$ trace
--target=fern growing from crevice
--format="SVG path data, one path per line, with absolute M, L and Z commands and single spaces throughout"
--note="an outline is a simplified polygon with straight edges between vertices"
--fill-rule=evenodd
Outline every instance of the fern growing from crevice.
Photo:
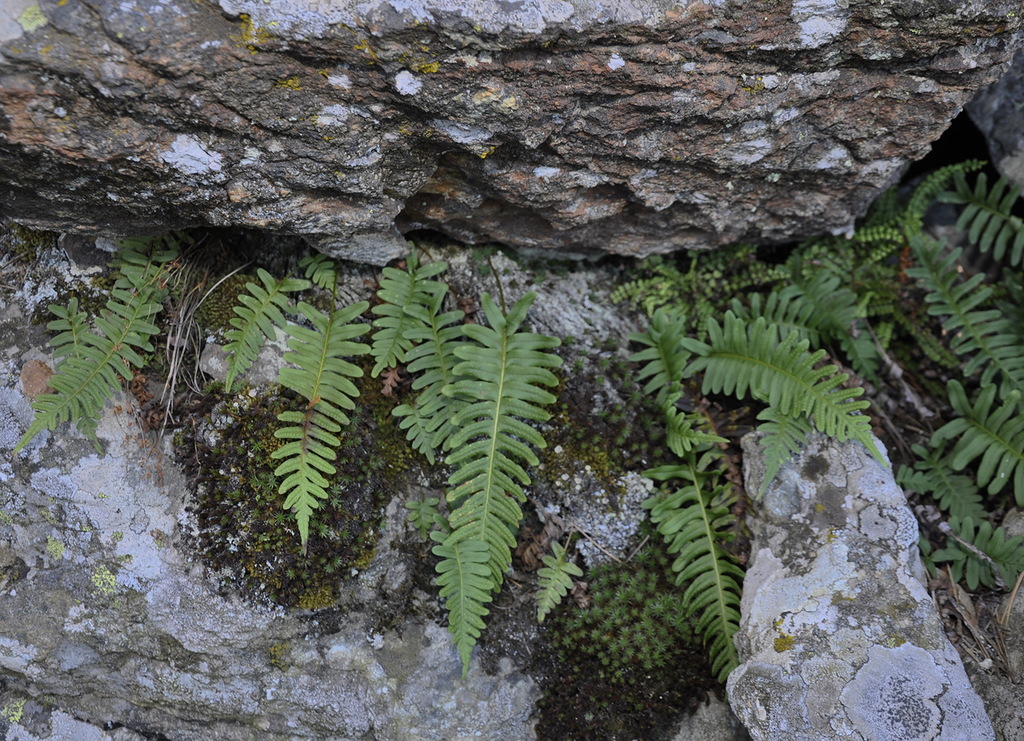
M 543 622 L 546 617 L 561 601 L 573 587 L 573 578 L 579 578 L 583 577 L 583 571 L 569 558 L 566 548 L 556 541 L 552 541 L 552 555 L 543 555 L 542 560 L 544 565 L 538 572 L 539 586 L 537 597 L 538 606 L 537 617 L 538 623 Z
M 48 383 L 54 392 L 40 394 L 32 403 L 35 414 L 32 424 L 14 448 L 15 455 L 43 430 L 52 430 L 60 423 L 74 422 L 82 433 L 101 451 L 96 432 L 102 409 L 109 398 L 120 388 L 123 381 L 132 380 L 134 370 L 144 365 L 143 353 L 153 352 L 152 339 L 159 331 L 154 322 L 162 307 L 170 274 L 180 253 L 174 240 L 133 239 L 124 241 L 115 264 L 120 271 L 104 310 L 95 320 L 96 330 L 88 329 L 89 317 L 81 311 L 76 297 L 69 300 L 67 308 L 51 304 L 49 309 L 57 318 L 47 325 L 48 330 L 59 333 L 50 341 L 59 362 Z
M 989 189 L 985 173 L 978 174 L 972 189 L 965 176 L 965 171 L 957 171 L 953 178 L 954 190 L 942 193 L 939 200 L 963 206 L 955 226 L 965 233 L 969 241 L 983 252 L 991 252 L 994 259 L 1001 261 L 1006 257 L 1006 265 L 1018 266 L 1024 257 L 1024 220 L 1011 213 L 1020 196 L 1021 187 L 1002 177 Z
M 971 591 L 982 585 L 988 587 L 999 586 L 1003 588 L 1015 582 L 1019 573 L 1024 571 L 1024 536 L 1007 536 L 1003 527 L 995 528 L 986 520 L 982 519 L 951 517 L 948 529 L 957 537 L 950 538 L 946 547 L 930 554 L 932 562 L 948 562 L 950 566 L 950 576 L 955 581 L 965 580 Z
M 911 449 L 918 458 L 912 467 L 902 466 L 897 475 L 897 481 L 903 488 L 932 496 L 942 510 L 957 518 L 972 517 L 977 520 L 984 519 L 987 515 L 978 487 L 971 477 L 953 471 L 942 450 L 929 450 L 920 445 L 914 444 Z

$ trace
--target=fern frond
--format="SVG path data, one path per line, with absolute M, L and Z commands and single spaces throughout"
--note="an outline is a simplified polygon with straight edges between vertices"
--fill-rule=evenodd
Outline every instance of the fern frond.
M 957 380 L 950 380 L 947 386 L 951 406 L 960 415 L 935 432 L 931 440 L 932 448 L 938 448 L 947 441 L 957 439 L 948 457 L 950 465 L 955 471 L 961 471 L 980 457 L 976 478 L 979 486 L 987 486 L 990 494 L 997 494 L 1006 484 L 1011 483 L 1018 505 L 1024 505 L 1024 418 L 1020 412 L 1021 393 L 1016 390 L 1007 395 L 1001 406 L 992 409 L 996 401 L 997 387 L 991 384 L 982 388 L 975 402 L 970 403 L 962 385 Z
M 687 318 L 684 312 L 677 313 L 659 307 L 652 316 L 650 329 L 646 332 L 629 334 L 629 340 L 648 346 L 645 349 L 632 354 L 629 359 L 633 362 L 645 363 L 637 375 L 637 380 L 644 383 L 643 391 L 649 396 L 654 396 L 659 406 L 664 406 L 670 396 L 676 393 L 688 360 L 691 353 L 683 346 L 682 341 L 687 335 Z
M 873 338 L 864 321 L 857 294 L 847 286 L 842 285 L 839 277 L 822 272 L 799 286 L 804 295 L 804 299 L 812 308 L 809 313 L 810 325 L 838 344 L 857 373 L 866 378 L 877 381 L 881 359 Z
M 446 520 L 439 512 L 437 506 L 440 501 L 438 497 L 426 497 L 421 500 L 410 500 L 405 505 L 408 510 L 408 521 L 419 532 L 421 539 L 426 540 L 432 530 L 440 528 L 442 524 L 446 524 Z
M 310 281 L 288 278 L 276 280 L 264 269 L 258 267 L 257 274 L 262 286 L 252 281 L 245 284 L 249 294 L 240 294 L 238 298 L 242 305 L 232 308 L 236 316 L 229 320 L 233 328 L 225 333 L 228 342 L 223 348 L 229 355 L 225 391 L 230 392 L 234 379 L 250 368 L 255 360 L 263 343 L 263 338 L 275 339 L 275 327 L 285 328 L 286 322 L 283 312 L 289 310 L 287 293 L 309 289 Z
M 963 519 L 951 518 L 949 523 L 951 531 L 982 554 L 982 556 L 949 537 L 946 547 L 931 554 L 932 560 L 938 562 L 950 562 L 950 574 L 954 581 L 965 580 L 969 589 L 976 590 L 980 584 L 989 587 L 996 586 L 996 579 L 992 567 L 998 568 L 1002 581 L 1002 586 L 1014 583 L 1019 573 L 1024 570 L 1024 536 L 1008 537 L 1003 527 L 995 528 L 986 520 L 975 521 L 971 516 Z
M 335 294 L 338 279 L 336 263 L 325 255 L 318 253 L 301 259 L 298 266 L 305 270 L 305 277 L 320 288 Z
M 462 660 L 463 678 L 467 677 L 472 649 L 485 626 L 483 619 L 490 611 L 484 606 L 492 600 L 491 560 L 489 543 L 470 539 L 437 545 L 431 551 L 442 559 L 436 567 L 438 584 L 441 588 L 439 593 L 449 614 L 449 631 Z
M 940 257 L 941 245 L 923 237 L 916 237 L 910 241 L 919 266 L 908 269 L 906 274 L 918 280 L 929 292 L 926 296 L 929 314 L 944 317 L 943 328 L 951 337 L 951 349 L 966 360 L 963 371 L 969 375 L 980 369 L 982 386 L 991 382 L 998 374 L 1003 392 L 1013 389 L 1024 392 L 1024 349 L 1019 345 L 1013 328 L 997 308 L 983 308 L 992 296 L 991 287 L 981 285 L 985 278 L 984 274 L 977 274 L 966 280 L 961 280 L 957 266 L 962 250 L 958 248 L 950 251 L 945 257 Z
M 941 450 L 928 450 L 922 446 L 915 444 L 911 450 L 919 457 L 913 467 L 902 466 L 895 478 L 901 487 L 931 496 L 938 502 L 940 508 L 954 517 L 961 519 L 968 517 L 981 520 L 987 517 L 987 511 L 982 502 L 982 498 L 974 481 L 968 476 L 955 474 L 949 466 Z
M 308 527 L 311 514 L 327 496 L 328 476 L 335 474 L 334 461 L 340 441 L 335 434 L 350 421 L 343 410 L 352 409 L 359 392 L 350 379 L 362 376 L 362 369 L 342 358 L 364 354 L 369 351 L 369 346 L 351 341 L 366 332 L 368 325 L 351 322 L 369 307 L 367 301 L 324 314 L 305 302 L 300 302 L 297 309 L 313 325 L 313 329 L 291 324 L 287 325 L 289 352 L 285 353 L 285 361 L 295 365 L 281 369 L 279 380 L 283 385 L 301 395 L 307 402 L 303 411 L 290 410 L 281 413 L 277 418 L 288 425 L 274 432 L 276 437 L 290 441 L 272 453 L 272 458 L 284 460 L 275 470 L 275 476 L 284 477 L 278 489 L 286 498 L 283 506 L 295 515 L 304 553 L 308 539 Z
M 870 418 L 859 412 L 869 406 L 869 401 L 856 399 L 864 392 L 860 388 L 840 389 L 848 377 L 833 365 L 816 368 L 825 351 L 807 352 L 807 341 L 799 341 L 793 333 L 780 340 L 777 329 L 761 318 L 746 323 L 730 311 L 725 314 L 723 327 L 713 317 L 708 320 L 708 343 L 690 339 L 683 341 L 697 356 L 687 368 L 686 376 L 703 371 L 703 393 L 730 393 L 742 399 L 749 390 L 753 397 L 766 402 L 784 416 L 810 416 L 816 429 L 841 441 L 851 439 L 859 441 L 880 461 L 884 460 L 872 437 Z
M 805 444 L 811 431 L 810 421 L 804 415 L 790 415 L 784 414 L 774 407 L 769 407 L 758 414 L 758 419 L 763 420 L 762 424 L 758 426 L 758 430 L 763 433 L 759 443 L 762 448 L 766 468 L 760 488 L 759 494 L 763 495 L 784 464 L 792 460 Z
M 780 338 L 795 332 L 799 340 L 808 340 L 810 345 L 819 346 L 821 341 L 819 330 L 815 329 L 814 304 L 804 299 L 804 292 L 799 286 L 791 284 L 777 290 L 771 291 L 767 296 L 757 293 L 750 295 L 749 306 L 745 305 L 738 297 L 731 300 L 731 309 L 736 316 L 746 321 L 752 321 L 758 317 L 764 317 L 768 323 L 775 325 L 778 329 Z
M 15 455 L 43 429 L 53 430 L 60 423 L 72 421 L 100 452 L 96 431 L 104 404 L 120 387 L 120 379 L 131 380 L 133 368 L 141 367 L 145 363 L 139 352 L 153 352 L 151 340 L 159 331 L 152 321 L 162 309 L 161 302 L 167 291 L 166 285 L 169 268 L 178 255 L 177 250 L 165 250 L 150 256 L 140 251 L 148 242 L 136 239 L 119 253 L 118 267 L 122 271 L 103 312 L 96 320 L 97 331 L 87 331 L 88 316 L 79 311 L 77 299 L 71 299 L 67 310 L 52 305 L 49 309 L 59 318 L 50 324 L 51 330 L 58 331 L 56 355 L 61 359 L 48 383 L 55 393 L 40 394 L 32 403 L 35 416 L 29 428 L 14 449 Z
M 382 370 L 406 361 L 406 354 L 413 346 L 414 340 L 406 335 L 409 330 L 422 326 L 423 318 L 410 309 L 414 306 L 430 306 L 437 296 L 443 296 L 448 290 L 446 284 L 429 279 L 446 270 L 448 264 L 438 261 L 419 267 L 417 253 L 413 250 L 406 259 L 406 267 L 404 271 L 389 267 L 383 268 L 378 295 L 382 302 L 371 310 L 378 318 L 372 323 L 377 329 L 373 336 L 371 353 L 376 362 L 370 374 L 375 379 Z
M 726 444 L 728 440 L 717 435 L 705 432 L 694 428 L 694 424 L 701 421 L 697 415 L 688 414 L 679 409 L 675 404 L 675 398 L 671 398 L 664 408 L 666 427 L 666 443 L 672 452 L 683 458 L 693 450 L 702 450 L 713 444 Z
M 551 417 L 541 406 L 553 403 L 557 397 L 540 387 L 557 385 L 557 378 L 549 369 L 558 367 L 562 359 L 548 351 L 561 343 L 556 337 L 518 331 L 536 294 L 529 293 L 517 302 L 505 317 L 495 305 L 487 293 L 481 296 L 481 306 L 490 326 L 468 325 L 463 329 L 471 342 L 459 344 L 454 351 L 460 361 L 454 369 L 455 382 L 443 390 L 446 395 L 467 400 L 453 420 L 457 430 L 445 443 L 451 452 L 445 462 L 457 468 L 449 478 L 448 500 L 455 506 L 448 519 L 453 531 L 444 544 L 453 545 L 464 540 L 482 541 L 489 545 L 492 589 L 498 588 L 511 561 L 511 553 L 522 514 L 519 503 L 526 500 L 522 487 L 531 483 L 523 464 L 534 466 L 540 463 L 530 446 L 545 448 L 543 436 L 525 421 L 543 422 Z
M 650 511 L 650 518 L 668 544 L 670 553 L 678 554 L 673 564 L 677 585 L 684 586 L 683 600 L 688 616 L 697 616 L 696 628 L 703 636 L 710 660 L 713 674 L 722 682 L 739 663 L 732 636 L 739 630 L 741 584 L 744 574 L 720 544 L 731 539 L 731 528 L 735 520 L 729 509 L 736 499 L 729 486 L 717 483 L 719 472 L 706 470 L 717 454 L 707 452 L 698 460 L 694 454 L 679 464 L 659 467 L 645 472 L 646 476 L 659 481 L 681 479 L 686 484 L 670 495 L 658 494 L 645 501 L 642 505 Z
M 915 189 L 904 211 L 903 218 L 903 229 L 908 239 L 920 234 L 923 229 L 923 220 L 927 211 L 933 203 L 948 186 L 950 181 L 958 177 L 962 179 L 965 173 L 975 171 L 982 168 L 986 163 L 981 160 L 968 160 L 963 162 L 945 166 L 929 174 Z
M 1000 177 L 992 188 L 988 189 L 986 173 L 979 173 L 972 189 L 961 171 L 954 176 L 954 190 L 942 193 L 939 200 L 965 206 L 956 223 L 957 228 L 966 233 L 970 242 L 984 252 L 992 252 L 994 259 L 1001 261 L 1008 252 L 1007 265 L 1018 266 L 1024 256 L 1024 221 L 1011 213 L 1019 198 L 1021 190 L 1020 185 L 1012 184 L 1006 177 Z
M 537 619 L 540 624 L 546 617 L 561 601 L 572 588 L 573 584 L 573 577 L 579 578 L 583 576 L 583 570 L 568 558 L 566 550 L 558 541 L 551 541 L 553 555 L 543 555 L 542 560 L 545 565 L 538 572 L 539 582 Z

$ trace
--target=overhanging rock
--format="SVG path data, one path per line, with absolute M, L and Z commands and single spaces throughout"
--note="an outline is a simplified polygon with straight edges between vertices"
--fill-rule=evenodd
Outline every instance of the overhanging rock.
M 876 0 L 716 1 L 468 0 L 265 0 L 84 2 L 9 0 L 0 14 L 0 210 L 36 228 L 123 234 L 198 225 L 250 227 L 306 236 L 329 253 L 380 263 L 404 251 L 397 229 L 433 228 L 470 242 L 497 241 L 516 246 L 638 255 L 745 240 L 768 243 L 847 227 L 899 173 L 903 164 L 924 154 L 975 90 L 995 80 L 1021 41 L 1018 0 L 922 0 L 887 4 Z
M 972 689 L 957 652 L 946 638 L 936 609 L 923 584 L 924 572 L 917 550 L 917 524 L 889 470 L 874 460 L 858 442 L 842 444 L 816 435 L 798 457 L 786 464 L 763 496 L 757 516 L 747 518 L 754 533 L 750 568 L 744 582 L 741 629 L 736 638 L 742 664 L 728 677 L 730 703 L 756 740 L 819 741 L 826 739 L 858 739 L 976 741 L 996 738 L 982 702 Z M 746 487 L 758 492 L 763 476 L 756 437 L 744 438 Z

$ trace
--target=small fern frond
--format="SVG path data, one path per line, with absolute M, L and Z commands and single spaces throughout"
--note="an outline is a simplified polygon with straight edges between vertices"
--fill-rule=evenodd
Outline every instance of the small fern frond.
M 678 408 L 675 403 L 676 398 L 671 398 L 664 408 L 666 427 L 666 442 L 671 451 L 679 457 L 684 457 L 692 451 L 699 451 L 715 444 L 727 444 L 728 440 L 717 435 L 705 432 L 694 428 L 694 424 L 702 421 L 698 415 L 688 414 Z
M 966 233 L 969 241 L 983 252 L 991 251 L 994 259 L 1002 261 L 1008 253 L 1007 265 L 1018 266 L 1024 257 L 1024 220 L 1012 214 L 1012 210 L 1020 197 L 1021 185 L 1012 184 L 1006 177 L 1000 177 L 992 188 L 988 189 L 986 173 L 978 173 L 973 189 L 968 183 L 962 172 L 957 172 L 954 181 L 955 190 L 941 194 L 940 200 L 965 206 L 956 223 L 957 228 Z
M 422 325 L 422 317 L 411 311 L 412 306 L 431 306 L 435 297 L 444 295 L 448 290 L 446 284 L 429 279 L 446 270 L 448 264 L 438 261 L 419 267 L 417 254 L 414 250 L 407 258 L 405 271 L 389 267 L 383 269 L 377 296 L 382 302 L 371 310 L 378 318 L 372 323 L 377 329 L 373 336 L 371 353 L 375 361 L 371 376 L 375 378 L 385 369 L 406 362 L 406 354 L 413 346 L 414 340 L 407 336 L 408 331 Z
M 804 299 L 804 292 L 800 287 L 790 284 L 778 290 L 771 291 L 767 296 L 757 293 L 751 295 L 749 306 L 745 305 L 738 297 L 731 300 L 731 309 L 736 316 L 746 321 L 752 321 L 758 317 L 764 317 L 768 323 L 777 326 L 781 338 L 791 333 L 796 333 L 799 340 L 808 340 L 811 346 L 821 345 L 820 333 L 815 327 L 814 304 Z
M 237 316 L 229 319 L 233 329 L 227 331 L 225 335 L 228 342 L 223 348 L 229 355 L 225 391 L 230 392 L 234 380 L 253 365 L 265 338 L 273 340 L 275 336 L 275 327 L 285 328 L 286 322 L 283 312 L 289 311 L 287 293 L 305 290 L 311 285 L 309 281 L 289 278 L 276 280 L 264 269 L 258 267 L 257 274 L 262 286 L 252 281 L 246 284 L 247 292 L 239 295 L 238 299 L 241 304 L 232 309 Z
M 957 380 L 950 380 L 947 386 L 951 405 L 959 416 L 935 432 L 931 440 L 932 448 L 940 448 L 946 441 L 957 439 L 948 457 L 950 467 L 959 472 L 980 457 L 976 478 L 979 486 L 987 486 L 990 494 L 996 494 L 1011 482 L 1017 503 L 1024 506 L 1024 418 L 1020 412 L 1021 393 L 1016 390 L 1010 393 L 997 408 L 993 409 L 997 394 L 997 387 L 991 384 L 982 388 L 973 404 L 969 402 L 963 386 Z
M 984 161 L 975 159 L 949 165 L 941 168 L 929 174 L 915 189 L 908 202 L 903 214 L 903 223 L 904 233 L 910 238 L 920 234 L 923 229 L 923 220 L 927 211 L 954 178 L 962 179 L 964 174 L 978 170 L 985 165 Z
M 687 318 L 684 312 L 677 313 L 659 307 L 652 316 L 650 329 L 646 332 L 629 334 L 629 339 L 647 347 L 631 355 L 629 359 L 633 362 L 644 363 L 636 379 L 644 384 L 643 390 L 649 396 L 654 396 L 659 406 L 664 406 L 670 396 L 676 392 L 691 353 L 683 346 L 682 341 L 687 335 Z
M 730 311 L 726 313 L 722 326 L 713 317 L 708 320 L 708 343 L 688 339 L 683 342 L 697 355 L 686 370 L 687 376 L 703 371 L 703 393 L 729 393 L 743 399 L 749 391 L 753 397 L 766 402 L 782 415 L 811 417 L 816 429 L 841 441 L 852 439 L 861 442 L 877 460 L 884 460 L 872 437 L 870 418 L 859 412 L 869 406 L 869 401 L 856 399 L 864 392 L 861 388 L 841 389 L 848 376 L 832 365 L 816 368 L 825 351 L 807 352 L 807 343 L 790 334 L 780 341 L 777 329 L 760 317 L 752 322 L 745 322 Z
M 981 385 L 991 383 L 998 373 L 1004 393 L 1010 389 L 1024 391 L 1024 349 L 1019 344 L 1013 328 L 997 308 L 983 308 L 992 296 L 991 287 L 981 285 L 985 278 L 984 274 L 976 274 L 965 281 L 961 280 L 957 266 L 962 250 L 958 248 L 950 251 L 944 258 L 940 256 L 941 245 L 923 237 L 915 237 L 911 242 L 919 266 L 907 270 L 907 275 L 919 280 L 929 292 L 926 296 L 929 314 L 944 317 L 943 328 L 952 338 L 950 344 L 953 351 L 965 359 L 964 372 L 969 375 L 981 369 Z
M 566 550 L 558 541 L 551 541 L 553 555 L 544 555 L 542 559 L 544 566 L 538 571 L 539 583 L 537 620 L 541 624 L 546 617 L 561 601 L 573 587 L 573 578 L 579 578 L 583 576 L 583 570 L 568 558 Z
M 438 510 L 438 505 L 440 501 L 438 497 L 426 497 L 421 500 L 410 500 L 405 505 L 408 510 L 408 521 L 419 533 L 422 540 L 427 540 L 430 532 L 441 527 L 442 523 L 447 523 Z
M 673 564 L 677 585 L 684 587 L 683 600 L 688 617 L 697 615 L 696 629 L 703 635 L 714 675 L 722 682 L 739 662 L 732 636 L 739 630 L 741 584 L 744 573 L 720 544 L 731 540 L 731 531 L 735 518 L 730 509 L 736 500 L 730 486 L 718 484 L 718 471 L 708 471 L 709 463 L 716 459 L 716 453 L 707 453 L 698 460 L 693 454 L 683 462 L 646 471 L 645 475 L 657 481 L 681 479 L 686 485 L 669 495 L 659 493 L 642 503 L 668 545 L 670 554 L 678 554 Z
M 930 554 L 934 562 L 950 562 L 950 575 L 954 581 L 965 580 L 970 591 L 976 590 L 979 586 L 992 587 L 1000 581 L 1002 586 L 1014 583 L 1019 573 L 1024 570 L 1024 536 L 1008 537 L 1003 527 L 995 528 L 986 520 L 975 521 L 971 516 L 963 519 L 950 518 L 949 527 L 966 545 L 947 536 L 947 547 Z M 1001 578 L 997 580 L 993 567 L 998 568 Z
M 462 660 L 463 668 L 463 678 L 467 677 L 473 647 L 485 627 L 484 618 L 490 611 L 484 606 L 492 600 L 492 587 L 490 561 L 490 547 L 488 543 L 471 539 L 437 545 L 431 551 L 442 560 L 436 567 L 440 598 L 445 599 L 445 606 L 449 616 L 449 631 Z
M 873 338 L 862 317 L 862 311 L 856 293 L 848 287 L 842 285 L 839 277 L 820 272 L 810 280 L 800 285 L 805 301 L 813 307 L 809 314 L 811 326 L 838 344 L 845 354 L 855 371 L 863 377 L 877 381 L 881 359 Z
M 897 483 L 905 489 L 932 496 L 942 510 L 959 519 L 970 517 L 980 520 L 987 518 L 987 511 L 982 502 L 982 498 L 974 481 L 968 476 L 955 474 L 949 466 L 945 456 L 940 449 L 930 451 L 920 445 L 914 444 L 912 450 L 918 458 L 913 467 L 902 466 L 896 476 Z
M 342 410 L 352 410 L 359 391 L 350 379 L 362 376 L 362 369 L 343 358 L 368 353 L 369 346 L 351 341 L 367 331 L 367 325 L 352 322 L 369 307 L 366 301 L 324 314 L 305 302 L 299 302 L 298 311 L 313 325 L 313 329 L 291 324 L 287 325 L 289 352 L 285 353 L 285 360 L 295 366 L 282 368 L 278 378 L 283 385 L 301 395 L 307 402 L 303 411 L 284 411 L 277 418 L 288 425 L 274 432 L 276 437 L 290 441 L 272 453 L 272 458 L 284 460 L 275 471 L 275 476 L 284 477 L 278 490 L 286 497 L 283 507 L 295 514 L 304 553 L 308 539 L 308 524 L 312 513 L 327 496 L 328 476 L 336 473 L 332 461 L 341 442 L 336 435 L 350 420 Z
M 810 421 L 804 415 L 791 415 L 783 414 L 774 407 L 768 407 L 758 414 L 758 419 L 763 420 L 762 424 L 758 426 L 758 430 L 763 433 L 759 443 L 762 448 L 766 468 L 762 481 L 759 494 L 763 494 L 785 463 L 790 462 L 806 443 L 811 431 Z
M 301 259 L 298 266 L 305 270 L 305 277 L 320 288 L 335 294 L 338 279 L 336 263 L 325 255 L 318 253 Z
M 495 305 L 487 293 L 481 296 L 481 306 L 490 326 L 468 325 L 463 329 L 471 342 L 458 344 L 454 351 L 460 361 L 454 369 L 455 382 L 443 390 L 446 395 L 467 400 L 452 420 L 458 430 L 445 443 L 451 452 L 445 462 L 456 467 L 449 479 L 448 501 L 455 506 L 448 519 L 453 531 L 444 544 L 453 545 L 464 540 L 482 541 L 490 547 L 491 584 L 497 590 L 511 561 L 511 553 L 522 514 L 518 503 L 526 500 L 522 487 L 531 483 L 523 464 L 534 466 L 540 462 L 529 446 L 546 447 L 542 435 L 525 421 L 542 422 L 551 417 L 541 406 L 553 403 L 556 397 L 541 386 L 556 387 L 557 379 L 550 369 L 560 366 L 561 358 L 548 351 L 561 344 L 557 338 L 519 331 L 535 295 L 531 292 L 518 301 L 505 317 Z

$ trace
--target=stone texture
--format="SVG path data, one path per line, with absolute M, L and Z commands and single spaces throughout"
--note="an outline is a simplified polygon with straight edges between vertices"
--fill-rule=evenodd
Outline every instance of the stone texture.
M 38 228 L 123 234 L 205 224 L 248 227 L 305 236 L 332 254 L 381 263 L 405 250 L 396 229 L 434 228 L 469 242 L 497 241 L 516 246 L 636 255 L 738 241 L 780 241 L 847 227 L 909 161 L 922 155 L 976 90 L 996 79 L 1021 41 L 1018 0 L 827 1 L 717 0 L 710 2 L 547 0 L 276 1 L 108 0 L 17 0 L 0 13 L 0 210 Z
M 966 109 L 973 122 L 986 135 L 992 162 L 1002 174 L 1024 187 L 1024 109 L 1021 104 L 1024 99 L 1024 52 L 1019 52 L 1009 70 L 997 81 L 978 92 L 968 105 Z
M 799 456 L 785 466 L 765 493 L 756 517 L 748 517 L 754 537 L 751 559 L 744 583 L 741 628 L 735 639 L 742 665 L 729 676 L 728 689 L 733 707 L 755 740 L 820 741 L 824 739 L 979 740 L 996 738 L 981 700 L 972 689 L 958 654 L 945 636 L 939 616 L 924 585 L 924 573 L 917 548 L 917 524 L 888 468 L 875 461 L 859 443 L 839 444 L 816 434 Z M 744 437 L 746 490 L 758 491 L 764 472 L 755 435 Z

